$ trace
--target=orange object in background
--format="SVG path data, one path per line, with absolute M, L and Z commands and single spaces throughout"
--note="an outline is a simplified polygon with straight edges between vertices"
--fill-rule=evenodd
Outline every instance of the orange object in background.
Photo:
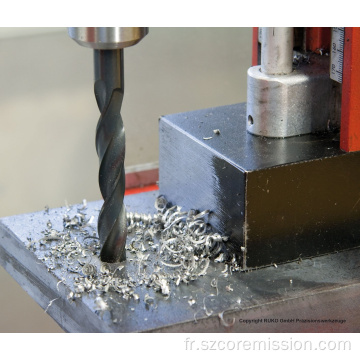
M 341 112 L 340 148 L 346 152 L 359 151 L 360 149 L 360 28 L 350 27 L 345 29 L 344 53 L 343 72 L 342 95 Z
M 256 66 L 259 65 L 258 62 L 258 34 L 259 28 L 257 27 L 253 27 L 252 40 L 252 66 Z
M 331 36 L 331 28 L 329 27 L 309 27 L 307 28 L 306 29 L 306 49 L 307 51 L 311 51 L 317 53 L 321 51 L 324 52 L 329 52 L 330 48 Z
M 125 181 L 126 187 L 125 192 L 125 196 L 128 195 L 157 190 L 160 188 L 156 185 L 159 179 L 159 169 L 155 167 L 150 169 L 143 170 L 126 173 L 126 177 Z
M 160 188 L 155 184 L 151 185 L 149 185 L 141 187 L 132 188 L 125 190 L 125 196 L 139 193 L 153 191 L 157 190 Z

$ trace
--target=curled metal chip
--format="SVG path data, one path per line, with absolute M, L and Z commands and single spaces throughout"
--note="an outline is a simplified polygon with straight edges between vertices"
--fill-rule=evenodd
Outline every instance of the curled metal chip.
M 91 276 L 95 274 L 96 272 L 97 271 L 95 266 L 91 264 L 85 264 L 82 268 L 82 273 L 87 276 Z
M 225 327 L 232 327 L 235 323 L 235 318 L 233 318 L 231 322 L 226 322 L 224 318 L 224 312 L 222 312 L 218 314 L 218 316 L 222 325 Z
M 161 196 L 157 197 L 155 204 L 155 208 L 158 210 L 162 210 L 165 209 L 168 203 L 165 197 L 164 196 Z
M 145 294 L 144 301 L 146 304 L 152 304 L 154 302 L 154 298 L 150 296 L 147 294 Z

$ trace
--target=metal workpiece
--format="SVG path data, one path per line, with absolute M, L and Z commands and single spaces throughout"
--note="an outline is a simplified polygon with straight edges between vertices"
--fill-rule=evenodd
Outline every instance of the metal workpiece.
M 94 88 L 96 100 L 101 113 L 96 130 L 96 148 L 100 163 L 99 176 L 99 185 L 104 201 L 98 220 L 98 231 L 102 247 L 101 260 L 105 262 L 117 262 L 126 260 L 125 247 L 127 233 L 126 222 L 126 210 L 123 202 L 125 189 L 125 172 L 124 168 L 125 152 L 125 134 L 123 122 L 120 112 L 124 93 L 123 66 L 123 49 L 116 50 L 94 50 L 95 83 Z
M 86 47 L 94 49 L 103 50 L 120 49 L 131 46 L 136 44 L 147 35 L 149 31 L 147 27 L 68 27 L 68 35 L 79 44 Z
M 333 84 L 329 76 L 328 59 L 310 64 L 305 63 L 301 64 L 288 75 L 268 75 L 262 71 L 262 66 L 255 66 L 248 69 L 247 86 L 247 131 L 255 135 L 278 138 L 282 138 L 312 133 L 327 131 L 330 125 L 332 93 Z
M 271 139 L 250 134 L 246 130 L 246 104 L 232 105 L 164 116 L 160 119 L 159 182 L 160 191 L 170 202 L 183 205 L 184 209 L 211 210 L 209 222 L 215 230 L 230 237 L 226 245 L 238 254 L 244 270 L 274 264 L 360 246 L 360 203 L 354 194 L 360 194 L 360 153 L 346 153 L 340 150 L 336 132 Z M 220 135 L 213 135 L 213 129 L 220 129 Z
M 81 264 L 73 259 L 83 259 L 82 255 L 73 251 L 66 262 L 60 261 L 49 254 L 53 248 L 72 244 L 55 238 L 44 239 L 44 230 L 61 230 L 63 226 L 63 214 L 73 217 L 82 205 L 78 204 L 68 209 L 64 207 L 30 214 L 18 215 L 0 219 L 0 264 L 45 311 L 67 332 L 245 332 L 356 332 L 360 330 L 360 284 L 359 249 L 269 267 L 247 272 L 231 272 L 225 264 L 211 261 L 204 276 L 188 283 L 172 284 L 168 296 L 144 285 L 135 288 L 137 297 L 125 299 L 121 291 L 88 291 L 96 278 L 121 284 L 123 278 L 138 273 L 142 261 L 128 249 L 128 258 L 133 260 L 122 264 L 103 264 L 94 256 L 89 264 L 87 259 Z M 124 197 L 129 211 L 141 213 L 153 213 L 157 191 Z M 86 255 L 93 252 L 89 249 L 97 244 L 97 239 L 86 238 L 80 230 L 72 229 L 72 242 L 85 249 Z M 96 219 L 101 202 L 87 203 L 86 218 Z M 152 257 L 145 263 L 148 267 L 157 266 Z M 132 241 L 138 236 L 134 232 L 128 235 Z M 79 285 L 79 280 L 86 281 L 86 287 Z M 98 286 L 102 289 L 107 286 L 99 282 Z
M 290 74 L 293 69 L 293 54 L 294 32 L 292 27 L 263 27 L 261 30 L 261 73 L 268 75 L 283 75 Z

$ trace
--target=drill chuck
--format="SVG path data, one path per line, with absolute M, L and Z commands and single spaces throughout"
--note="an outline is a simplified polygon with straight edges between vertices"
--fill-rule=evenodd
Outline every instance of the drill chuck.
M 69 27 L 68 32 L 69 36 L 79 44 L 86 47 L 98 50 L 109 50 L 120 49 L 134 45 L 147 35 L 149 29 L 145 27 Z

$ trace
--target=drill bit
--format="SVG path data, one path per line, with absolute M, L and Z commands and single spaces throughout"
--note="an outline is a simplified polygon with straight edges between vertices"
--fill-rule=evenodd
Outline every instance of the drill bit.
M 101 114 L 96 131 L 96 148 L 100 163 L 99 174 L 99 185 L 104 201 L 98 220 L 98 231 L 102 249 L 100 253 L 101 260 L 105 262 L 118 262 L 126 260 L 125 245 L 127 232 L 126 213 L 123 202 L 125 186 L 124 160 L 125 156 L 125 137 L 124 128 L 120 112 L 124 93 L 123 68 L 123 48 L 135 45 L 148 34 L 148 28 L 144 27 L 69 27 L 68 32 L 70 37 L 80 45 L 94 50 L 95 83 L 94 87 L 97 103 Z
M 94 90 L 97 104 L 101 114 L 96 128 L 96 148 L 100 163 L 99 172 L 99 185 L 104 201 L 98 220 L 98 232 L 102 246 L 100 257 L 102 261 L 111 263 L 124 261 L 126 257 L 125 247 L 127 231 L 126 212 L 124 204 L 125 178 L 124 164 L 125 154 L 125 134 L 123 122 L 120 113 L 124 93 L 123 66 L 123 48 L 113 50 L 94 50 L 95 83 Z

